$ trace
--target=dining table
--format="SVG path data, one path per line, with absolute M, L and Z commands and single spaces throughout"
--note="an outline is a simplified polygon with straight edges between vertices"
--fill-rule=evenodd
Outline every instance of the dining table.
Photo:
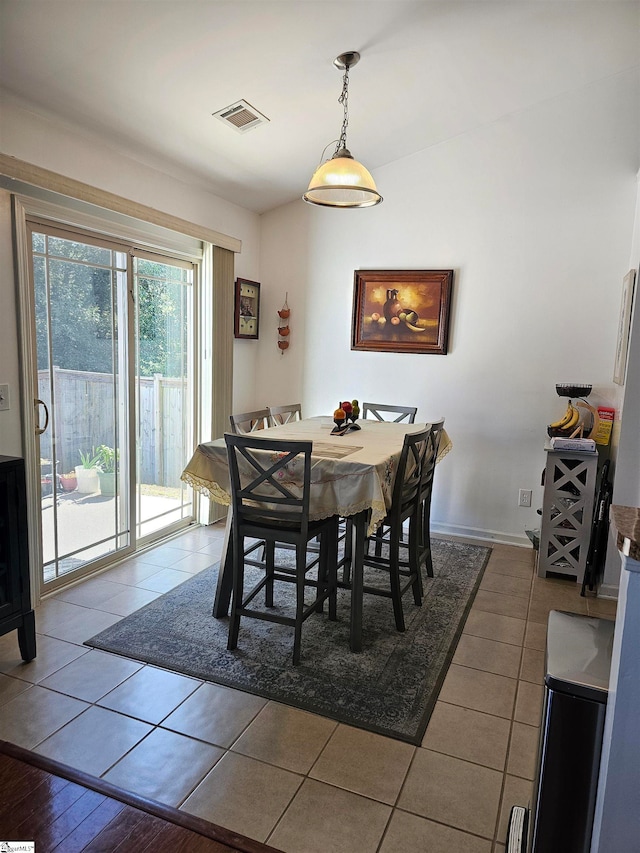
M 337 433 L 333 419 L 327 416 L 316 416 L 257 431 L 251 437 L 312 442 L 310 505 L 309 514 L 311 522 L 336 515 L 351 520 L 351 572 L 350 649 L 356 653 L 362 650 L 363 562 L 367 537 L 372 536 L 390 510 L 395 476 L 405 436 L 425 429 L 425 423 L 412 424 L 369 420 L 357 420 L 354 427 Z M 181 476 L 182 480 L 218 504 L 231 506 L 231 491 L 226 443 L 224 437 L 199 444 Z M 228 614 L 232 588 L 233 562 L 231 539 L 232 514 L 228 513 L 224 541 L 213 606 L 213 618 L 222 618 Z M 438 463 L 452 448 L 452 443 L 446 431 L 442 430 L 437 459 Z

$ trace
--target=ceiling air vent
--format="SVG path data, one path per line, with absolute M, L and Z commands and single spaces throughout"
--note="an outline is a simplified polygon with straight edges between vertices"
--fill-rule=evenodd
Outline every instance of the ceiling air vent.
M 213 116 L 230 126 L 238 132 L 243 133 L 269 121 L 269 119 L 257 110 L 245 100 L 241 100 L 214 113 Z

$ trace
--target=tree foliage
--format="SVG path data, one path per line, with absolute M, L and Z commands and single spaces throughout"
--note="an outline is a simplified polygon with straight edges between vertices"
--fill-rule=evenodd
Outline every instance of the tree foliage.
M 121 316 L 123 297 L 118 295 L 117 287 L 126 288 L 126 275 L 115 266 L 116 254 L 112 250 L 40 234 L 33 234 L 35 309 L 38 367 L 41 371 L 55 365 L 63 369 L 110 373 L 117 367 L 118 334 L 126 335 L 126 328 Z M 137 329 L 136 339 L 138 346 L 137 371 L 140 376 L 152 376 L 155 372 L 171 378 L 183 375 L 187 341 L 184 270 L 151 261 L 137 261 L 135 318 Z M 51 342 L 47 339 L 50 326 Z

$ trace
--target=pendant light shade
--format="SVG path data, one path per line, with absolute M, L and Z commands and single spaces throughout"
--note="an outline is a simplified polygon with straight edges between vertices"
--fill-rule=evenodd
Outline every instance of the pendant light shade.
M 303 199 L 310 203 L 333 207 L 369 207 L 377 204 L 382 200 L 371 175 L 365 167 L 353 158 L 348 150 L 343 149 L 317 169 L 312 178 Z
M 348 80 L 349 68 L 360 59 L 358 52 L 350 52 L 340 55 L 334 62 L 337 68 L 344 68 L 343 88 L 339 101 L 344 106 L 344 118 L 340 137 L 333 156 L 318 167 L 312 177 L 307 190 L 303 197 L 303 201 L 317 205 L 338 208 L 372 207 L 382 201 L 370 172 L 352 156 L 346 145 L 346 137 L 348 122 Z

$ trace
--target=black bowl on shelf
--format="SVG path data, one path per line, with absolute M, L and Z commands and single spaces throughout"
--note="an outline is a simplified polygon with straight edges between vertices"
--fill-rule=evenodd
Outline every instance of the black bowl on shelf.
M 556 391 L 559 396 L 571 398 L 587 397 L 592 392 L 592 385 L 588 384 L 556 384 Z

